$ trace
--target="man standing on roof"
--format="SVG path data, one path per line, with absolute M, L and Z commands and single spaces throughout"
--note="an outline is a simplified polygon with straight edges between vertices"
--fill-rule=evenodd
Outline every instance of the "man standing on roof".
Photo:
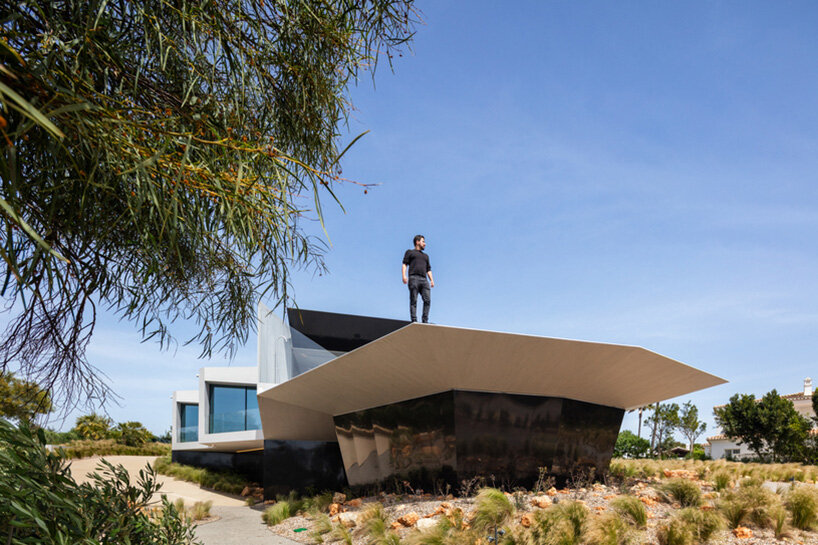
M 410 299 L 410 318 L 412 322 L 417 322 L 417 296 L 420 292 L 423 302 L 422 323 L 428 323 L 431 295 L 431 288 L 435 286 L 430 264 L 429 256 L 422 251 L 426 248 L 425 236 L 417 235 L 413 238 L 414 248 L 406 251 L 403 259 L 402 272 L 402 280 L 404 284 L 408 284 Z

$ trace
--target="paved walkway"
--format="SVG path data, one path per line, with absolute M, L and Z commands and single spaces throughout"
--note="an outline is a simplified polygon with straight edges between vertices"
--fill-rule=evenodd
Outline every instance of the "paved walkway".
M 220 519 L 197 526 L 195 532 L 198 539 L 205 545 L 304 545 L 275 534 L 268 530 L 261 518 L 261 508 L 246 507 L 214 506 L 211 510 L 211 514 L 219 516 Z

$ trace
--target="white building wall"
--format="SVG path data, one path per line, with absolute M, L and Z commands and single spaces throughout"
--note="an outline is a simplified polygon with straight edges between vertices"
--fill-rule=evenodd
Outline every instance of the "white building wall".
M 180 416 L 180 410 L 179 405 L 183 403 L 200 403 L 198 390 L 185 390 L 183 391 L 175 391 L 172 396 L 172 407 L 171 446 L 172 450 L 203 450 L 209 448 L 199 442 L 179 442 Z M 201 434 L 201 411 L 199 414 L 199 434 Z
M 261 429 L 219 433 L 209 433 L 209 421 L 210 405 L 208 384 L 213 384 L 251 386 L 257 386 L 258 371 L 257 367 L 207 367 L 199 370 L 199 442 L 211 446 L 218 451 L 219 447 L 228 448 L 249 448 L 263 445 L 263 434 Z

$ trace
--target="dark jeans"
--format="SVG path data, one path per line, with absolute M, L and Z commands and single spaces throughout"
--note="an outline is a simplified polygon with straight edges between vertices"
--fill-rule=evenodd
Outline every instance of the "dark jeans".
M 417 296 L 420 292 L 423 302 L 423 306 L 422 319 L 423 323 L 428 323 L 429 312 L 431 303 L 431 291 L 429 282 L 427 277 L 423 276 L 417 276 L 413 275 L 408 277 L 408 284 L 410 300 L 410 317 L 412 322 L 417 322 Z

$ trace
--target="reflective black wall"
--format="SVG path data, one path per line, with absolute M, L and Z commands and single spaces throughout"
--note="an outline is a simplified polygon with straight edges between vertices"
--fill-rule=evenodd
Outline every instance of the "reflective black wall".
M 220 471 L 227 471 L 240 474 L 252 482 L 261 484 L 264 479 L 264 456 L 261 450 L 243 453 L 227 452 L 193 451 L 173 450 L 171 456 L 172 462 Z
M 333 491 L 341 490 L 347 486 L 340 452 L 337 443 L 318 441 L 294 441 L 264 440 L 264 499 L 274 499 L 277 494 L 288 494 L 291 490 L 313 494 L 328 490 Z
M 450 391 L 421 398 L 335 417 L 336 432 L 349 484 L 355 486 L 378 484 L 390 486 L 405 480 L 413 486 L 431 490 L 445 482 L 455 487 L 474 476 L 493 477 L 496 484 L 531 486 L 538 476 L 540 467 L 546 467 L 549 473 L 563 478 L 580 468 L 607 470 L 624 410 L 560 398 L 463 391 Z

